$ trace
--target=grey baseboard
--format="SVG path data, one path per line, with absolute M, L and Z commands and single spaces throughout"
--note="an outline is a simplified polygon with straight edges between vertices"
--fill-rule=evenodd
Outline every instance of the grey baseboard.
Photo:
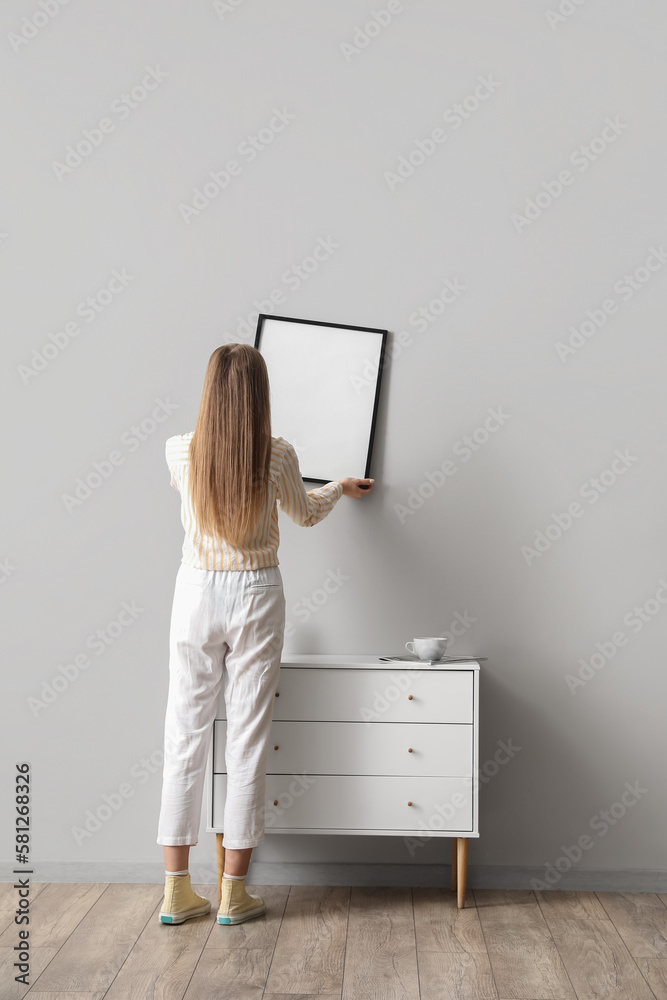
M 450 885 L 450 865 L 295 863 L 251 862 L 247 881 L 249 885 L 321 885 L 445 887 Z M 482 866 L 468 865 L 467 885 L 471 888 L 490 889 L 519 889 L 552 888 L 556 890 L 652 892 L 667 892 L 667 871 L 646 869 L 618 870 L 572 868 L 562 874 L 549 886 L 544 880 L 545 868 L 512 866 Z M 161 883 L 165 880 L 163 862 L 86 861 L 39 861 L 34 864 L 30 877 L 33 882 Z M 214 884 L 217 880 L 215 866 L 196 862 L 190 866 L 192 884 Z M 23 875 L 14 873 L 12 862 L 0 862 L 0 882 L 12 882 Z

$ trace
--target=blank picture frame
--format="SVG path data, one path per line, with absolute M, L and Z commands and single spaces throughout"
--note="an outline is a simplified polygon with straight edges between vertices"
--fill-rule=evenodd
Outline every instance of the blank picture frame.
M 259 314 L 254 347 L 262 353 L 267 366 L 270 381 L 272 436 L 283 437 L 295 447 L 303 481 L 324 484 L 347 477 L 369 478 L 373 442 L 387 335 L 387 330 L 263 314 Z

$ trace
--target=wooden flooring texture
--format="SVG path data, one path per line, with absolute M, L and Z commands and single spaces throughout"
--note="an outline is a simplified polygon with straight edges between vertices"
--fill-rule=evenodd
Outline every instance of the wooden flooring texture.
M 195 891 L 212 899 L 211 914 L 172 926 L 158 923 L 164 887 L 156 884 L 38 883 L 32 885 L 30 935 L 31 968 L 29 988 L 14 983 L 17 933 L 13 919 L 18 895 L 10 883 L 0 883 L 0 998 L 7 1000 L 26 996 L 38 1000 L 309 1000 L 315 998 L 337 1000 L 667 1000 L 667 894 L 467 889 L 465 908 L 457 910 L 455 893 L 446 888 L 307 886 L 247 886 L 267 901 L 267 914 L 236 926 L 217 925 L 217 886 L 195 885 Z

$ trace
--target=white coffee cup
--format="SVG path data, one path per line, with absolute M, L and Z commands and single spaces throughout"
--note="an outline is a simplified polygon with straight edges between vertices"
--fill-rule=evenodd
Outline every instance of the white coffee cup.
M 426 660 L 439 660 L 445 655 L 448 639 L 447 637 L 417 637 L 405 644 L 406 649 L 421 659 Z

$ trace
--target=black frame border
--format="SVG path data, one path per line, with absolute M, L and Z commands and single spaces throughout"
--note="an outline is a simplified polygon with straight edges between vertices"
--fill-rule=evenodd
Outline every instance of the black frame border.
M 369 478 L 371 461 L 375 432 L 382 372 L 384 367 L 388 331 L 380 329 L 350 324 L 346 324 L 314 320 L 271 314 L 259 313 L 258 317 L 254 346 L 259 351 L 264 320 L 272 320 L 316 326 L 320 326 L 376 333 L 381 336 L 381 343 L 378 369 L 376 379 L 371 425 L 364 476 L 359 478 Z M 303 482 L 311 482 L 324 485 L 333 480 L 314 479 L 302 476 Z

